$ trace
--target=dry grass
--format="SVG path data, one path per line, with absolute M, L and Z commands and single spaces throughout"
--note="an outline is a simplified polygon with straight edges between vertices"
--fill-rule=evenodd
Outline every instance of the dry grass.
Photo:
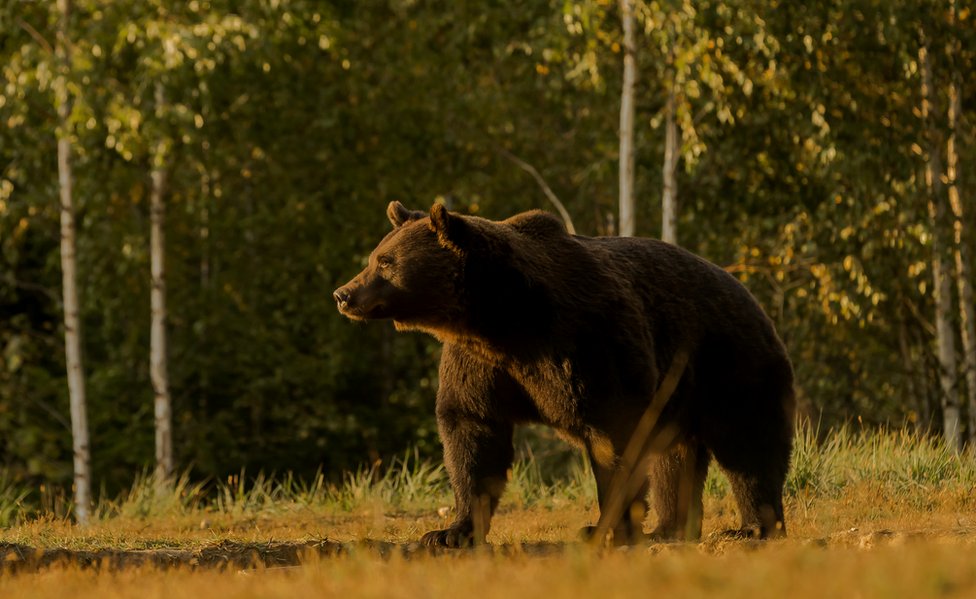
M 484 551 L 435 557 L 412 551 L 409 558 L 381 556 L 363 547 L 338 558 L 309 557 L 300 568 L 258 569 L 242 575 L 236 567 L 222 570 L 131 568 L 115 571 L 56 567 L 32 573 L 0 575 L 0 597 L 164 597 L 177 596 L 268 597 L 323 596 L 432 597 L 466 595 L 482 597 L 561 596 L 629 597 L 661 592 L 680 597 L 833 597 L 976 597 L 976 455 L 955 455 L 936 441 L 900 433 L 861 435 L 842 430 L 819 443 L 811 431 L 804 431 L 799 441 L 787 494 L 788 540 L 762 544 L 709 539 L 700 544 L 661 545 L 623 550 L 595 551 L 576 542 L 578 528 L 594 522 L 597 515 L 585 466 L 580 465 L 558 481 L 547 483 L 537 462 L 519 466 L 488 541 L 509 547 L 505 555 Z M 248 545 L 328 539 L 347 543 L 369 538 L 399 544 L 414 542 L 425 531 L 448 524 L 451 515 L 437 513 L 450 502 L 440 467 L 406 459 L 385 475 L 365 471 L 349 476 L 341 486 L 260 479 L 245 485 L 233 478 L 209 493 L 184 481 L 171 493 L 158 494 L 143 480 L 125 497 L 99 505 L 97 522 L 83 530 L 54 515 L 14 518 L 19 522 L 0 532 L 0 541 L 40 548 L 153 550 L 214 548 L 232 542 Z M 706 488 L 705 534 L 736 526 L 735 506 L 724 479 L 715 472 Z M 527 549 L 542 543 L 556 543 L 560 549 L 541 556 Z
M 498 557 L 476 554 L 461 558 L 382 559 L 366 554 L 316 561 L 299 568 L 259 570 L 245 574 L 234 571 L 201 571 L 140 569 L 95 573 L 68 568 L 0 579 L 0 595 L 7 599 L 61 597 L 112 599 L 116 597 L 221 597 L 225 599 L 259 597 L 448 597 L 465 596 L 489 598 L 546 597 L 774 597 L 972 597 L 976 591 L 976 565 L 970 545 L 932 541 L 870 549 L 840 547 L 824 549 L 787 541 L 767 544 L 756 550 L 737 549 L 715 554 L 682 545 L 662 551 L 634 550 L 600 554 L 579 548 L 553 557 Z

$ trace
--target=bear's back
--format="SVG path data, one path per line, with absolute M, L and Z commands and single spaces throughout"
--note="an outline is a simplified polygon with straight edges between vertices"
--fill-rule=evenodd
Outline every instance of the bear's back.
M 605 266 L 616 277 L 621 292 L 640 299 L 652 320 L 657 321 L 658 326 L 678 328 L 695 337 L 708 334 L 763 339 L 762 344 L 779 345 L 772 323 L 753 296 L 738 279 L 720 267 L 684 249 L 659 240 L 646 238 L 594 237 L 574 237 L 594 258 L 596 263 Z
M 736 278 L 720 267 L 680 247 L 655 239 L 635 237 L 593 237 L 570 235 L 559 218 L 550 213 L 536 210 L 518 214 L 500 223 L 484 222 L 488 226 L 502 225 L 513 252 L 506 260 L 525 277 L 527 287 L 514 295 L 525 298 L 537 296 L 541 299 L 533 304 L 522 301 L 523 308 L 537 304 L 537 310 L 527 310 L 526 320 L 530 322 L 552 322 L 558 337 L 573 336 L 573 330 L 583 331 L 596 327 L 608 334 L 610 328 L 620 331 L 650 331 L 660 345 L 665 339 L 677 344 L 695 344 L 705 336 L 727 339 L 733 345 L 760 345 L 780 354 L 781 344 L 770 320 L 749 291 Z

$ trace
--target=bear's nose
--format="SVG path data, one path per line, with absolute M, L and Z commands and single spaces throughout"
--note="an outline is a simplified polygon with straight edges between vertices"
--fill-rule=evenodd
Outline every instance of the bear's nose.
M 333 293 L 333 297 L 337 304 L 340 309 L 344 308 L 347 306 L 349 298 L 349 292 L 343 288 L 339 288 Z

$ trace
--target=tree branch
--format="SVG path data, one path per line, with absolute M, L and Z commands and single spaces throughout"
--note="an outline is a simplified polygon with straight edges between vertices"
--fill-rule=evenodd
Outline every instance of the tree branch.
M 15 287 L 30 291 L 39 292 L 46 296 L 60 308 L 62 304 L 61 300 L 57 293 L 48 288 L 38 284 L 18 280 L 12 274 L 5 273 L 1 276 L 3 281 Z
M 69 432 L 72 430 L 70 422 L 57 410 L 45 401 L 32 397 L 31 396 L 30 401 L 38 406 L 46 412 L 57 422 L 63 426 Z
M 525 171 L 530 174 L 540 187 L 546 196 L 560 214 L 569 233 L 575 235 L 575 229 L 570 216 L 565 207 L 552 190 L 537 170 L 531 165 L 514 155 L 506 149 L 499 147 L 498 152 L 503 156 Z
M 28 23 L 21 18 L 18 18 L 17 21 L 21 28 L 23 29 L 50 54 L 54 54 L 54 49 L 40 33 Z

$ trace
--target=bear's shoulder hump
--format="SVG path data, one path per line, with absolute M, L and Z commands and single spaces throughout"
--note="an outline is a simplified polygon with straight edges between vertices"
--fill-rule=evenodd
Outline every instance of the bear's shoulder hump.
M 564 224 L 556 215 L 540 210 L 524 212 L 511 217 L 503 222 L 511 227 L 520 234 L 535 238 L 543 238 L 562 237 L 568 234 Z

